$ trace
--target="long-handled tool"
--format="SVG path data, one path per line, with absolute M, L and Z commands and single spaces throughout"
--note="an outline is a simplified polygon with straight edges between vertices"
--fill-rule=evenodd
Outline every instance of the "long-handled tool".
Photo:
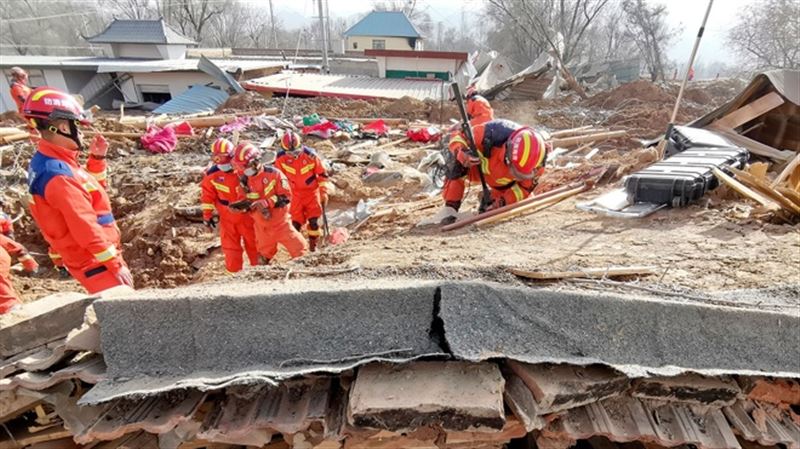
M 477 148 L 469 121 L 469 119 L 459 85 L 454 81 L 451 85 L 461 117 L 461 128 L 467 142 L 469 149 L 473 156 L 483 159 Z M 492 200 L 490 191 L 486 182 L 484 174 L 479 166 L 478 171 L 482 189 L 482 195 L 480 203 L 479 212 L 484 212 L 491 206 Z
M 326 205 L 324 203 L 322 206 L 323 216 L 323 230 L 326 243 L 331 245 L 335 245 L 345 243 L 349 238 L 349 231 L 345 228 L 340 227 L 334 228 L 332 233 L 329 228 L 329 223 L 327 215 Z

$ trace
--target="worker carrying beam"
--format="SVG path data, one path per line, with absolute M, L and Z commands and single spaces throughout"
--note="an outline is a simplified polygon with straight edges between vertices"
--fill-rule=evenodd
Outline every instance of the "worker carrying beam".
M 109 198 L 106 192 L 106 156 L 109 143 L 99 134 L 89 144 L 88 159 L 84 168 L 79 163 L 78 158 L 84 145 L 80 125 L 89 126 L 92 120 L 71 95 L 51 87 L 41 87 L 32 91 L 24 106 L 24 114 L 30 125 L 39 130 L 38 150 L 30 161 L 28 180 L 31 196 L 30 211 L 42 234 L 50 246 L 51 259 L 58 260 L 90 294 L 121 285 L 133 286 L 132 275 L 121 255 L 120 232 L 113 215 Z
M 543 172 L 548 150 L 547 145 L 540 134 L 529 127 L 506 120 L 492 120 L 472 128 L 478 152 L 477 156 L 470 151 L 467 141 L 461 132 L 454 133 L 450 138 L 448 157 L 446 164 L 446 183 L 443 190 L 444 208 L 439 213 L 444 223 L 451 222 L 461 206 L 467 181 L 474 183 L 479 182 L 479 170 L 482 172 L 491 191 L 492 203 L 488 209 L 497 208 L 520 201 L 532 193 L 536 185 L 536 179 Z
M 28 73 L 23 69 L 19 67 L 12 67 L 10 70 L 12 81 L 10 89 L 11 96 L 16 103 L 19 115 L 23 117 L 23 108 L 26 100 L 31 92 L 31 88 L 27 85 L 28 81 Z
M 289 181 L 292 193 L 292 201 L 290 207 L 290 212 L 293 226 L 302 233 L 302 227 L 307 223 L 307 230 L 309 249 L 314 252 L 321 234 L 319 221 L 323 213 L 323 207 L 328 203 L 328 174 L 323 162 L 314 150 L 302 144 L 299 135 L 293 131 L 287 130 L 280 139 L 281 151 L 277 153 L 276 167 L 283 172 Z
M 243 268 L 243 252 L 246 252 L 251 266 L 258 265 L 258 255 L 253 219 L 247 211 L 229 207 L 245 199 L 246 194 L 237 174 L 233 170 L 232 161 L 234 149 L 234 144 L 225 138 L 219 138 L 211 145 L 211 166 L 207 169 L 201 182 L 201 205 L 204 222 L 208 228 L 215 229 L 219 223 L 219 232 L 222 249 L 225 260 L 226 271 L 230 274 L 238 272 Z M 218 216 L 213 216 L 216 210 Z
M 242 178 L 242 182 L 246 189 L 247 207 L 251 212 L 255 225 L 256 240 L 259 253 L 265 260 L 266 265 L 277 255 L 279 243 L 287 250 L 291 258 L 296 258 L 305 254 L 307 250 L 306 240 L 291 224 L 289 207 L 292 197 L 289 181 L 281 171 L 274 167 L 275 153 L 269 151 L 263 163 L 261 161 L 264 155 L 261 149 L 248 142 L 244 142 L 238 145 L 234 153 L 233 164 L 235 170 Z
M 0 234 L 0 315 L 7 313 L 13 308 L 20 303 L 19 297 L 13 288 L 11 281 L 11 256 L 15 256 L 27 272 L 34 273 L 38 271 L 38 264 L 22 245 L 7 236 Z

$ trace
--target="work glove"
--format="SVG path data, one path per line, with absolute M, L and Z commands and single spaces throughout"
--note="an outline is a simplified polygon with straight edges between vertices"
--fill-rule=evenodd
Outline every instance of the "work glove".
M 268 202 L 263 199 L 254 202 L 252 206 L 255 210 L 258 210 L 265 219 L 269 219 L 271 216 L 270 208 Z
M 217 227 L 218 219 L 217 217 L 212 217 L 204 220 L 204 223 L 206 227 L 207 227 L 209 231 L 213 231 Z
M 108 143 L 106 139 L 101 135 L 97 133 L 93 139 L 90 145 L 89 150 L 89 154 L 96 159 L 103 159 L 106 157 L 108 150 Z
M 457 153 L 456 158 L 459 163 L 465 167 L 471 167 L 480 164 L 480 159 L 477 157 L 466 151 L 461 150 Z
M 19 260 L 25 270 L 30 273 L 37 273 L 38 271 L 39 265 L 31 255 L 27 254 L 19 258 Z
M 123 264 L 119 266 L 116 270 L 113 270 L 116 277 L 122 284 L 133 288 L 134 286 L 133 276 L 128 267 Z

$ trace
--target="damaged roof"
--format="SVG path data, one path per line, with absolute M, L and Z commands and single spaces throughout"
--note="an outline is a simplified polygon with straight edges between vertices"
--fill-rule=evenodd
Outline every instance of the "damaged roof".
M 287 94 L 301 96 L 317 96 L 356 99 L 372 99 L 376 98 L 397 99 L 407 96 L 421 100 L 432 99 L 436 100 L 441 99 L 445 88 L 445 83 L 439 80 L 414 80 L 326 74 L 285 72 L 260 78 L 252 79 L 243 84 L 248 90 L 263 91 L 281 94 Z
M 146 44 L 172 44 L 195 45 L 196 42 L 184 36 L 175 30 L 166 23 L 163 18 L 155 20 L 127 20 L 115 19 L 100 34 L 86 38 L 89 43 L 123 43 Z

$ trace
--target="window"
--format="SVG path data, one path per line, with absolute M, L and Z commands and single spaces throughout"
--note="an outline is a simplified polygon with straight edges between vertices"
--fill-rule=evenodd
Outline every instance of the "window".
M 357 42 L 353 42 L 353 49 L 358 49 L 358 44 Z
M 162 104 L 172 99 L 169 91 L 169 85 L 144 84 L 138 84 L 137 87 L 143 102 L 152 102 Z
M 376 39 L 372 40 L 372 49 L 377 49 L 381 50 L 385 49 L 386 40 L 374 40 Z
M 48 85 L 47 84 L 42 69 L 25 69 L 28 74 L 28 86 L 34 88 Z M 13 81 L 9 70 L 5 70 L 4 74 L 10 86 Z

